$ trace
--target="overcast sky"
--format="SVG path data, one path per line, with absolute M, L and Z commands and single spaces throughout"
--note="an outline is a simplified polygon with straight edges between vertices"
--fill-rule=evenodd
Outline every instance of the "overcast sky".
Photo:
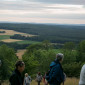
M 85 0 L 0 0 L 0 21 L 19 22 L 37 23 L 50 23 L 65 24 L 85 24 Z

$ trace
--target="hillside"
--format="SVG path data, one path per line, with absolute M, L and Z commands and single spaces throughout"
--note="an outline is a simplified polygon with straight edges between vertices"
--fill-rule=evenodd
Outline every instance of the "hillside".
M 34 24 L 20 23 L 22 24 L 18 23 L 1 23 L 0 25 L 0 29 L 4 29 L 13 30 L 21 32 L 35 35 L 39 35 L 40 36 L 36 36 L 29 39 L 30 40 L 35 41 L 39 41 L 48 40 L 54 43 L 63 43 L 71 41 L 78 43 L 79 42 L 82 40 L 85 40 L 85 26 L 79 26 L 75 25 L 77 26 L 71 25 L 50 25 L 38 24 Z

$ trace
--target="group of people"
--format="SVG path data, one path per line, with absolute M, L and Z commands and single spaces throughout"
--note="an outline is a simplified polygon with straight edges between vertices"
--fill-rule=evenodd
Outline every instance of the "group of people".
M 36 82 L 37 80 L 38 85 L 40 85 L 40 84 L 42 80 L 42 78 L 43 78 L 43 81 L 45 85 L 49 85 L 47 84 L 52 85 L 61 85 L 62 82 L 63 84 L 64 85 L 64 81 L 66 80 L 66 75 L 63 71 L 62 65 L 61 64 L 63 60 L 64 56 L 62 53 L 58 53 L 56 56 L 56 58 L 50 65 L 50 69 L 48 73 L 45 73 L 44 77 L 42 77 L 42 76 L 40 72 L 38 73 L 36 77 Z M 16 66 L 16 68 L 13 72 L 9 80 L 10 81 L 10 85 L 24 85 L 22 84 L 26 85 L 30 85 L 30 84 L 32 80 L 30 76 L 29 76 L 27 72 L 25 75 L 25 77 L 22 77 L 22 72 L 24 71 L 25 67 L 25 65 L 23 61 L 18 61 L 15 66 Z M 82 68 L 80 75 L 80 78 L 79 85 L 85 85 L 85 64 Z

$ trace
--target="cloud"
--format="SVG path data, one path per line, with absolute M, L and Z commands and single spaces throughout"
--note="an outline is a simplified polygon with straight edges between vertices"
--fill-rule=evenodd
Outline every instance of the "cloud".
M 48 22 L 54 23 L 58 20 L 59 23 L 61 20 L 61 24 L 65 19 L 67 21 L 64 21 L 68 23 L 71 22 L 71 24 L 73 20 L 73 22 L 76 21 L 77 23 L 81 23 L 82 21 L 82 24 L 85 19 L 85 7 L 83 3 L 82 5 L 82 1 L 84 0 L 79 1 L 81 0 L 69 0 L 71 1 L 63 0 L 1 0 L 0 3 L 0 20 L 7 20 L 11 21 L 11 20 L 15 21 L 24 20 L 22 21 L 26 22 L 24 21 L 29 22 L 30 19 L 30 22 L 37 22 L 41 20 L 41 22 L 45 22 L 44 21 L 47 23 Z M 80 5 L 79 3 L 80 1 Z
M 67 10 L 69 14 L 70 13 L 72 12 L 75 13 L 75 11 L 78 11 L 80 12 L 81 9 L 82 12 L 80 13 L 84 13 L 85 9 L 83 5 L 72 5 L 66 4 L 68 5 L 64 4 L 51 4 L 45 3 L 45 4 L 37 2 L 21 2 L 20 4 L 20 0 L 18 3 L 18 1 L 14 2 L 15 1 L 12 1 L 8 2 L 1 2 L 0 5 L 1 3 L 0 8 L 2 10 L 20 10 L 24 11 L 22 10 L 31 11 L 41 11 L 39 12 L 44 11 L 50 12 L 51 10 L 53 12 L 54 10 L 56 14 L 57 11 L 58 13 L 62 11 L 64 13 L 66 13 Z M 78 13 L 79 12 L 77 12 L 77 13 Z
M 21 0 L 24 1 L 30 1 L 37 2 L 50 3 L 65 4 L 75 4 L 73 5 L 77 4 L 81 5 L 79 4 L 84 5 L 85 5 L 85 0 Z

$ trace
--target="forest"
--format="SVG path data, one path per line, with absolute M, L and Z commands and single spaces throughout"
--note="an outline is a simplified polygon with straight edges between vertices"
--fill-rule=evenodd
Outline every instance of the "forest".
M 21 23 L 1 23 L 0 26 L 1 29 L 6 29 L 13 30 L 17 31 L 31 34 L 36 35 L 37 35 L 37 36 L 29 38 L 29 40 L 36 41 L 41 41 L 39 42 L 46 40 L 48 40 L 53 43 L 60 43 L 71 42 L 69 41 L 73 42 L 78 43 L 83 40 L 85 39 L 85 26 L 70 25 L 55 25 L 41 24 L 35 24 Z

